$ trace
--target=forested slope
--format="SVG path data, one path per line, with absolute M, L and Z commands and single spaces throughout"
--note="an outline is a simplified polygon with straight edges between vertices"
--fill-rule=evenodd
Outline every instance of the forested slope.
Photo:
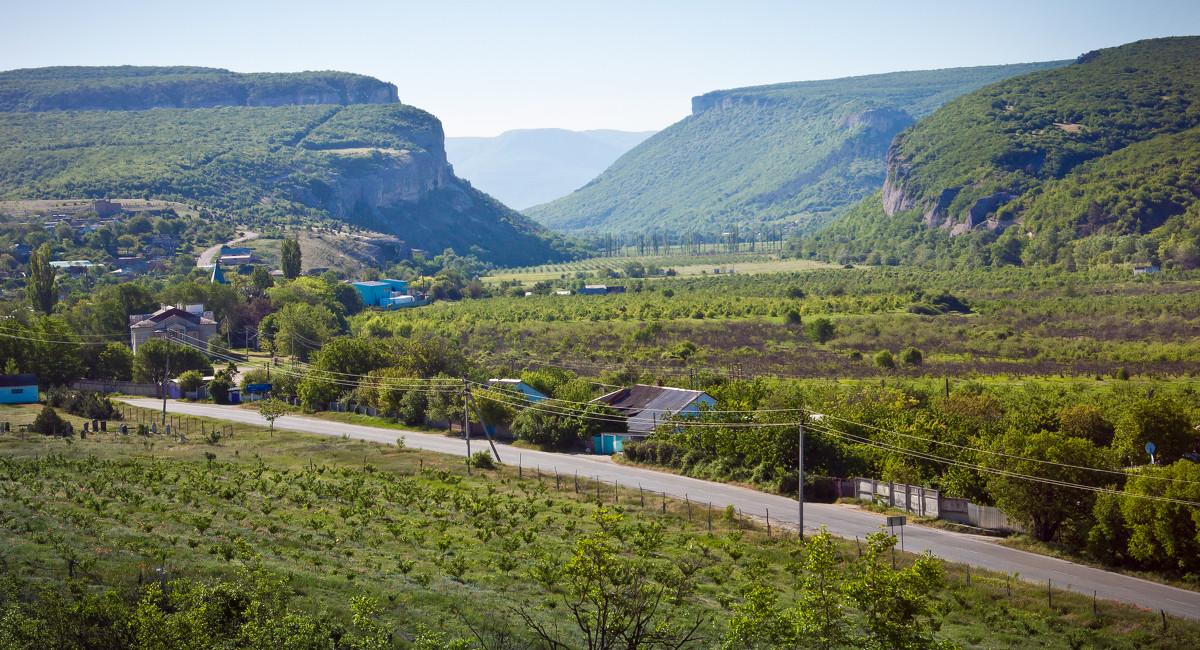
M 879 187 L 884 180 L 884 154 L 895 135 L 951 98 L 1007 77 L 1063 64 L 1054 62 L 898 73 L 717 91 L 693 99 L 693 114 L 643 142 L 621 158 L 591 183 L 563 199 L 524 211 L 542 223 L 565 232 L 586 233 L 657 230 L 675 232 L 720 230 L 733 222 L 779 224 L 795 221 L 801 231 L 814 229 Z
M 397 101 L 395 86 L 369 78 L 343 73 L 258 74 L 243 75 L 200 68 L 51 68 L 0 73 L 0 127 L 0 198 L 21 199 L 132 197 L 164 199 L 206 206 L 241 224 L 300 224 L 332 219 L 380 229 L 405 239 L 414 247 L 441 250 L 448 247 L 506 265 L 558 260 L 571 254 L 566 241 L 457 179 L 446 160 L 441 122 L 433 115 Z
M 1149 40 L 1086 54 L 1070 66 L 1014 77 L 959 98 L 900 135 L 888 155 L 888 178 L 880 198 L 871 198 L 839 223 L 804 243 L 805 254 L 855 261 L 895 258 L 918 261 L 938 258 L 978 264 L 1061 263 L 1070 265 L 1123 262 L 1147 264 L 1178 263 L 1190 269 L 1200 263 L 1200 206 L 1200 37 Z M 955 238 L 920 232 L 923 227 L 937 227 Z

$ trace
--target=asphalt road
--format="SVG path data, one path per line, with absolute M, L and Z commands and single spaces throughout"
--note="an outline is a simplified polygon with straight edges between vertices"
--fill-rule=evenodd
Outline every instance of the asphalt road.
M 1002 546 L 991 538 L 912 525 L 904 527 L 904 550 L 919 552 L 926 550 L 946 560 L 1003 572 L 1025 581 L 1044 584 L 1050 579 L 1055 590 L 1066 589 L 1157 611 L 1162 610 L 1174 616 L 1200 619 L 1200 593 L 1194 592 Z M 558 454 L 499 446 L 501 462 L 579 476 L 684 499 L 721 508 L 731 505 L 748 516 L 763 517 L 769 514 L 773 527 L 781 523 L 794 529 L 799 518 L 797 501 L 744 488 L 612 463 L 608 457 L 578 454 Z M 300 416 L 288 416 L 276 419 L 275 427 L 308 433 L 392 444 L 403 437 L 407 446 L 464 457 L 466 450 L 464 441 L 435 434 L 353 425 Z M 848 507 L 828 504 L 804 503 L 805 531 L 813 531 L 821 525 L 842 538 L 859 538 L 876 531 L 884 524 L 884 516 Z M 216 418 L 257 425 L 266 424 L 256 412 L 236 407 L 168 402 L 169 413 Z M 161 400 L 129 399 L 125 402 L 144 408 L 161 409 Z M 472 451 L 487 448 L 486 440 L 472 440 Z
M 229 246 L 258 237 L 258 233 L 251 232 L 247 232 L 242 236 L 231 240 L 223 244 L 219 244 L 209 248 L 204 251 L 198 256 L 197 263 L 197 268 L 207 268 L 212 266 L 214 258 L 224 246 Z

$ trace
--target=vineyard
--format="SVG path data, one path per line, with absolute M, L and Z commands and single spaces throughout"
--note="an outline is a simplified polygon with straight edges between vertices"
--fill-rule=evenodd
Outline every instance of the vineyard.
M 465 476 L 461 460 L 396 447 L 239 426 L 228 436 L 179 443 L 164 437 L 102 433 L 75 440 L 13 434 L 0 437 L 0 541 L 5 552 L 0 571 L 0 638 L 6 647 L 146 646 L 178 634 L 193 648 L 232 643 L 245 647 L 547 647 L 551 638 L 570 647 L 587 647 L 586 630 L 577 628 L 570 611 L 595 613 L 596 593 L 607 594 L 686 647 L 771 647 L 809 625 L 832 629 L 854 643 L 884 643 L 874 617 L 898 612 L 869 606 L 873 598 L 900 599 L 910 609 L 889 633 L 918 641 L 922 648 L 946 641 L 968 647 L 1081 647 L 1182 647 L 1200 642 L 1200 627 L 1171 619 L 1165 630 L 1157 615 L 1103 603 L 1094 617 L 1089 599 L 1061 592 L 1048 605 L 1041 587 L 916 556 L 899 555 L 898 571 L 890 567 L 891 540 L 881 535 L 859 545 L 820 537 L 798 545 L 794 534 L 744 519 L 734 511 L 716 511 L 570 476 L 503 466 Z M 15 422 L 32 419 L 35 408 L 2 407 L 0 416 Z M 801 606 L 821 596 L 826 617 L 815 622 Z M 615 620 L 601 618 L 611 636 L 636 634 Z M 646 640 L 636 647 L 668 647 L 665 640 Z M 580 591 L 579 582 L 590 580 L 597 592 Z

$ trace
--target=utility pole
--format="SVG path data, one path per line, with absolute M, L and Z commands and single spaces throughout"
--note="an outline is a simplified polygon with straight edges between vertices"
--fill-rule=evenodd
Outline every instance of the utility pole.
M 804 414 L 802 410 L 801 419 L 798 428 L 798 514 L 798 537 L 803 540 L 804 512 L 803 506 L 804 494 L 804 470 L 803 437 L 803 420 Z
M 464 420 L 463 424 L 464 436 L 466 442 L 467 458 L 467 473 L 471 474 L 471 464 L 470 466 L 471 455 L 469 429 L 469 410 L 470 406 L 469 397 L 469 389 L 466 376 L 463 377 L 464 399 Z
M 162 424 L 166 426 L 167 408 L 167 401 L 169 381 L 170 342 L 171 342 L 169 333 L 167 339 L 165 370 L 164 378 L 162 386 L 163 397 L 162 418 Z

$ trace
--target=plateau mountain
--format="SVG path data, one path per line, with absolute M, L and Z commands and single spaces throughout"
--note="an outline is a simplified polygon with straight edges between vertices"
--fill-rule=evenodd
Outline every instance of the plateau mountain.
M 338 72 L 282 74 L 240 74 L 218 69 L 185 67 L 61 67 L 0 72 L 0 197 L 15 199 L 134 197 L 172 200 L 201 205 L 240 224 L 298 224 L 340 221 L 398 236 L 412 246 L 440 252 L 447 247 L 507 266 L 571 257 L 572 244 L 457 178 L 446 158 L 442 125 L 434 115 L 400 102 L 396 86 L 368 77 Z
M 562 199 L 524 211 L 551 228 L 574 234 L 654 230 L 679 233 L 687 231 L 709 232 L 737 224 L 789 225 L 800 232 L 814 231 L 881 186 L 885 177 L 885 153 L 895 135 L 955 97 L 1011 76 L 1066 65 L 1066 61 L 895 73 L 715 91 L 692 99 L 692 114 L 636 146 L 590 183 Z

